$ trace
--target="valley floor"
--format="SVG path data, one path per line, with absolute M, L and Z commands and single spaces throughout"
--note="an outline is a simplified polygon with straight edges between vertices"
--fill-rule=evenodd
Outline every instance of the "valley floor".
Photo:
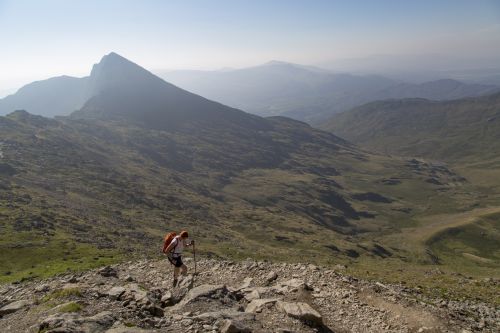
M 106 332 L 110 333 L 157 332 L 470 332 L 497 332 L 500 328 L 500 309 L 482 303 L 450 301 L 424 296 L 418 288 L 410 288 L 400 284 L 391 285 L 357 279 L 347 275 L 342 264 L 330 269 L 308 264 L 295 264 L 260 262 L 249 260 L 240 262 L 204 259 L 197 263 L 198 274 L 186 277 L 177 288 L 171 288 L 172 270 L 167 260 L 132 261 L 73 275 L 66 274 L 45 280 L 0 286 L 0 324 L 5 332 Z M 188 265 L 192 270 L 195 264 L 187 258 Z M 498 288 L 498 281 L 494 279 L 493 283 Z

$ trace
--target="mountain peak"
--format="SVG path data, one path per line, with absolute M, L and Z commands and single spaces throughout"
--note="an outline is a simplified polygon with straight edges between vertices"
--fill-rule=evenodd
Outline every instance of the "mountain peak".
M 98 63 L 93 66 L 89 79 L 87 94 L 88 98 L 95 96 L 107 90 L 118 88 L 132 90 L 140 89 L 141 86 L 160 85 L 167 84 L 164 81 L 137 64 L 114 52 L 111 52 L 103 57 Z
M 100 62 L 94 65 L 91 72 L 91 77 L 100 74 L 100 72 L 107 71 L 105 72 L 111 71 L 131 69 L 134 68 L 135 70 L 140 69 L 146 72 L 146 70 L 131 61 L 120 55 L 114 52 L 111 52 L 101 58 Z
M 284 66 L 295 67 L 298 65 L 291 63 L 287 62 L 278 60 L 272 60 L 260 65 L 263 66 Z
M 110 52 L 109 54 L 103 56 L 101 59 L 100 63 L 109 63 L 111 62 L 116 63 L 118 62 L 123 63 L 134 64 L 134 63 L 122 56 L 114 52 Z

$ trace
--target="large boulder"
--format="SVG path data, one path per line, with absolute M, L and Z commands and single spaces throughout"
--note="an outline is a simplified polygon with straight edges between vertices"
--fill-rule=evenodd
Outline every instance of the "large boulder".
M 203 322 L 212 322 L 221 319 L 227 319 L 241 321 L 251 321 L 249 322 L 255 321 L 255 315 L 251 313 L 243 312 L 232 309 L 225 310 L 209 312 L 205 312 L 192 318 L 195 320 Z
M 104 332 L 110 328 L 115 321 L 115 319 L 111 312 L 105 311 L 90 317 L 83 317 L 77 314 L 70 313 L 58 314 L 50 316 L 43 320 L 39 327 L 39 331 L 48 332 L 60 332 L 97 333 Z
M 253 329 L 245 324 L 245 323 L 235 320 L 225 320 L 225 321 L 223 325 L 220 329 L 220 333 L 249 333 L 253 331 Z
M 277 303 L 277 307 L 284 312 L 289 316 L 306 322 L 312 323 L 316 325 L 322 325 L 322 318 L 321 314 L 311 307 L 309 304 L 300 302 L 295 303 L 279 301 Z
M 1 308 L 0 309 L 0 317 L 8 314 L 16 312 L 32 304 L 28 301 L 24 300 L 18 300 L 20 301 L 15 301 L 6 305 Z
M 148 330 L 135 327 L 118 326 L 120 327 L 115 327 L 105 331 L 105 333 L 144 333 L 157 332 L 153 330 Z
M 268 304 L 272 304 L 277 303 L 278 299 L 255 299 L 250 302 L 245 309 L 245 312 L 254 313 L 262 311 L 262 308 Z
M 124 300 L 133 301 L 139 303 L 146 303 L 149 298 L 152 295 L 148 295 L 148 291 L 142 288 L 137 284 L 133 283 L 129 284 L 124 287 L 124 292 L 122 293 L 121 294 L 120 298 Z M 115 291 L 118 292 L 122 290 L 118 289 Z
M 113 300 L 119 300 L 121 296 L 125 293 L 126 289 L 123 287 L 116 286 L 116 287 L 111 288 L 107 293 L 108 296 Z
M 191 289 L 178 305 L 180 307 L 194 302 L 201 298 L 210 298 L 214 296 L 223 297 L 229 292 L 225 285 L 201 285 L 192 289 Z

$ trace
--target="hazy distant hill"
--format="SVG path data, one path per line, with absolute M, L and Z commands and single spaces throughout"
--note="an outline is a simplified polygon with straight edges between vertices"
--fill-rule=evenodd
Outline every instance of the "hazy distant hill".
M 346 112 L 336 115 L 323 127 L 347 139 L 372 149 L 401 155 L 421 156 L 444 160 L 455 160 L 484 161 L 485 159 L 498 157 L 500 153 L 500 93 L 480 97 L 438 102 L 420 99 L 387 100 L 370 103 Z
M 34 82 L 23 87 L 14 94 L 8 96 L 0 100 L 0 115 L 4 115 L 19 109 L 29 110 L 32 114 L 38 114 L 50 117 L 58 115 L 67 115 L 81 107 L 85 101 L 85 90 L 87 86 L 87 78 L 78 78 L 66 76 L 62 76 Z
M 161 77 L 183 88 L 203 96 L 240 109 L 263 116 L 282 115 L 315 123 L 325 119 L 334 114 L 368 102 L 382 99 L 411 97 L 443 100 L 487 94 L 500 89 L 494 85 L 467 84 L 452 80 L 441 80 L 417 84 L 405 83 L 374 75 L 367 76 L 333 73 L 317 68 L 273 61 L 265 65 L 237 70 L 213 71 L 176 71 L 160 73 Z
M 205 72 L 201 71 L 177 71 L 160 73 L 161 77 L 184 89 L 232 107 L 263 116 L 281 115 L 318 124 L 334 114 L 368 102 L 384 99 L 412 97 L 442 100 L 487 94 L 500 89 L 494 85 L 466 84 L 452 80 L 441 80 L 418 84 L 406 83 L 374 75 L 361 76 L 357 75 L 334 73 L 318 68 L 274 61 L 263 65 L 244 69 Z M 23 109 L 32 113 L 46 116 L 67 115 L 80 108 L 91 98 L 98 95 L 101 91 L 119 83 L 124 87 L 129 82 L 131 89 L 140 89 L 144 96 L 151 85 L 131 84 L 146 79 L 142 72 L 122 73 L 112 69 L 120 64 L 119 55 L 112 53 L 95 66 L 90 76 L 82 78 L 60 77 L 35 82 L 22 88 L 16 93 L 0 100 L 0 114 L 7 114 L 15 110 Z M 112 62 L 105 66 L 111 73 L 101 73 L 103 63 L 108 61 Z M 128 95 L 119 98 L 124 101 Z M 159 95 L 152 91 L 152 95 Z
M 394 81 L 379 76 L 369 76 L 365 77 L 346 74 L 334 74 L 320 69 L 275 61 L 263 65 L 244 69 L 208 72 L 200 71 L 175 71 L 159 74 L 165 79 L 183 88 L 203 96 L 246 111 L 263 116 L 283 115 L 302 120 L 307 120 L 319 118 L 323 115 L 340 111 L 355 105 L 359 99 L 365 101 L 364 96 L 372 94 L 379 90 L 394 85 Z

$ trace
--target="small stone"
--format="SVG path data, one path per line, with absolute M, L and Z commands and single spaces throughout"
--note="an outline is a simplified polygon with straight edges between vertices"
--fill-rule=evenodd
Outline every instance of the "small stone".
M 50 290 L 50 288 L 48 284 L 44 284 L 35 288 L 35 292 L 46 292 Z
M 117 277 L 118 275 L 116 269 L 115 269 L 110 266 L 107 266 L 102 268 L 97 272 L 102 276 L 105 277 Z
M 65 283 L 73 283 L 73 284 L 78 282 L 79 280 L 74 276 L 70 277 Z
M 166 292 L 166 293 L 162 295 L 161 299 L 161 303 L 165 305 L 166 306 L 171 305 L 172 301 L 172 293 L 169 291 Z
M 186 326 L 192 325 L 193 324 L 193 320 L 191 319 L 185 319 L 181 321 L 181 325 Z
M 278 276 L 276 272 L 272 271 L 266 276 L 266 281 L 269 283 L 277 279 Z

